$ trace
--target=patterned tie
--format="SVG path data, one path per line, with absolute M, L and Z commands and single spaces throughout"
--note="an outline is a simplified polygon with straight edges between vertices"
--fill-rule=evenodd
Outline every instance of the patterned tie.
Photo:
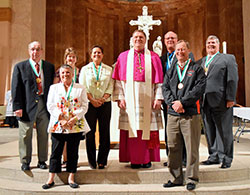
M 37 62 L 35 66 L 35 67 L 38 74 L 39 74 L 40 70 L 40 66 Z
M 38 91 L 38 95 L 41 95 L 42 91 L 42 84 L 41 75 L 37 76 L 39 77 L 36 76 L 36 80 Z M 38 74 L 39 74 L 40 70 L 40 66 L 37 62 L 35 66 L 35 67 Z

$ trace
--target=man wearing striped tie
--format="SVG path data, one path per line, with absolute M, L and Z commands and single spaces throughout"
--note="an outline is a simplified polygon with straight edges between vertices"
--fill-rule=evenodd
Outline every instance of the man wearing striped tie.
M 36 41 L 29 43 L 28 49 L 30 58 L 15 65 L 12 78 L 12 85 L 11 90 L 13 101 L 13 110 L 15 113 L 19 122 L 19 151 L 20 161 L 22 165 L 21 168 L 24 172 L 30 170 L 30 165 L 32 154 L 32 136 L 34 123 L 36 123 L 37 141 L 38 158 L 38 162 L 37 167 L 43 169 L 47 168 L 45 161 L 47 161 L 48 149 L 48 137 L 47 130 L 49 119 L 49 115 L 46 107 L 47 97 L 50 85 L 53 84 L 54 75 L 55 73 L 54 69 L 54 65 L 48 62 L 41 60 L 43 51 L 40 43 Z

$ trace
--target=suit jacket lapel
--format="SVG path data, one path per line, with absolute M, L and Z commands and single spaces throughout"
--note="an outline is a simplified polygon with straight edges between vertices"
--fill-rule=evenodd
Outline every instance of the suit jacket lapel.
M 203 57 L 202 60 L 201 65 L 204 70 L 205 70 L 205 65 L 206 57 Z
M 214 58 L 211 63 L 208 70 L 207 74 L 208 76 L 210 72 L 213 71 L 214 67 L 215 69 L 215 64 L 218 59 L 219 59 L 221 54 L 219 52 Z
M 44 86 L 44 88 L 47 87 L 47 82 L 46 84 L 47 78 L 46 76 L 48 75 L 44 73 L 49 72 L 49 70 L 47 70 L 46 62 L 43 60 L 42 59 L 43 69 L 43 76 L 44 82 L 43 80 Z
M 171 66 L 176 64 L 177 62 L 177 58 L 175 54 L 174 57 L 174 58 L 172 62 Z
M 28 59 L 26 63 L 26 64 L 28 71 L 27 72 L 31 74 L 31 76 L 36 84 L 36 77 L 33 69 Z

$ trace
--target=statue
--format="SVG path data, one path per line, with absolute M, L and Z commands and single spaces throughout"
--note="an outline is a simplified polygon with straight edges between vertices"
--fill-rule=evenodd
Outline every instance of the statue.
M 154 41 L 153 46 L 153 51 L 159 55 L 159 58 L 161 56 L 162 52 L 162 46 L 163 48 L 161 40 L 161 36 L 159 36 L 158 35 L 157 40 Z

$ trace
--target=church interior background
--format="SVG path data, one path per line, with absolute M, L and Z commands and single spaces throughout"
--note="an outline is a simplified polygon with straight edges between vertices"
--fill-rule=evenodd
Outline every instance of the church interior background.
M 135 20 L 142 12 L 142 8 L 145 4 L 148 8 L 148 14 L 153 16 L 155 20 L 161 20 L 161 26 L 154 26 L 150 32 L 149 49 L 152 49 L 153 42 L 159 36 L 163 37 L 167 31 L 172 30 L 178 34 L 178 38 L 188 40 L 191 46 L 191 50 L 197 60 L 204 56 L 205 48 L 205 41 L 208 35 L 213 34 L 217 35 L 221 41 L 227 41 L 227 52 L 235 55 L 237 60 L 239 73 L 239 80 L 237 98 L 237 103 L 246 106 L 250 106 L 250 91 L 247 87 L 250 82 L 248 74 L 250 70 L 249 65 L 250 51 L 249 47 L 246 43 L 250 41 L 249 25 L 250 1 L 246 0 L 126 0 L 27 0 L 0 0 L 0 64 L 1 68 L 0 75 L 0 105 L 4 104 L 5 92 L 10 88 L 12 71 L 15 64 L 20 61 L 28 58 L 27 45 L 33 40 L 39 40 L 44 45 L 44 59 L 53 63 L 58 67 L 63 63 L 63 56 L 65 48 L 72 46 L 77 50 L 79 59 L 77 66 L 81 67 L 89 62 L 89 50 L 91 46 L 97 44 L 103 46 L 104 50 L 104 63 L 111 65 L 114 64 L 119 53 L 129 48 L 129 41 L 131 34 L 137 27 L 128 25 L 130 20 Z M 166 51 L 163 42 L 163 53 Z
M 28 58 L 28 44 L 36 39 L 42 43 L 44 50 L 44 59 L 54 64 L 58 68 L 63 62 L 65 48 L 72 46 L 78 51 L 78 65 L 79 69 L 90 61 L 89 50 L 92 45 L 101 45 L 104 49 L 104 57 L 103 62 L 110 65 L 114 64 L 119 54 L 123 51 L 129 49 L 129 43 L 132 32 L 138 27 L 129 25 L 129 20 L 137 20 L 137 16 L 142 15 L 142 8 L 145 4 L 148 8 L 148 14 L 153 16 L 153 20 L 161 20 L 161 26 L 154 26 L 150 32 L 149 49 L 152 50 L 153 43 L 160 35 L 162 42 L 165 33 L 170 30 L 178 33 L 178 38 L 189 41 L 193 53 L 196 61 L 205 55 L 205 43 L 207 36 L 213 34 L 218 36 L 221 42 L 227 41 L 227 53 L 235 55 L 238 65 L 239 81 L 237 95 L 237 103 L 244 106 L 250 106 L 250 56 L 250 0 L 0 0 L 0 107 L 5 104 L 5 93 L 10 89 L 13 69 L 16 63 Z M 235 144 L 239 149 L 245 143 L 246 149 L 237 154 L 237 159 L 231 172 L 225 173 L 214 168 L 214 174 L 210 176 L 211 171 L 201 171 L 204 176 L 200 183 L 215 180 L 215 182 L 222 180 L 226 182 L 233 178 L 236 180 L 243 175 L 248 185 L 250 180 L 249 171 L 249 139 L 243 138 L 241 144 Z M 38 190 L 47 177 L 47 172 L 41 176 L 41 172 L 33 170 L 36 179 L 40 179 L 38 183 L 29 183 L 31 178 L 21 172 L 16 170 L 18 159 L 10 165 L 17 174 L 9 174 L 12 178 L 24 179 L 29 187 L 14 183 L 11 187 L 29 188 L 36 186 Z M 93 177 L 93 171 L 83 171 L 81 175 L 82 181 L 87 179 L 96 185 L 96 180 L 101 181 L 102 177 Z M 120 132 L 116 128 L 118 119 L 112 118 L 111 141 L 118 141 Z M 1 164 L 8 164 L 10 157 L 9 151 L 11 147 L 6 150 L 3 144 Z M 153 172 L 157 182 L 157 178 L 164 179 L 168 177 L 164 168 L 163 171 Z M 14 151 L 13 156 L 17 159 L 17 147 L 12 145 Z M 1 177 L 0 188 L 6 184 Z M 226 191 L 231 195 L 239 188 L 235 186 L 235 191 Z M 137 179 L 146 178 L 142 173 Z M 123 178 L 131 180 L 131 174 Z M 161 142 L 165 132 L 161 131 Z M 113 164 L 110 170 L 117 169 Z M 163 54 L 166 50 L 163 42 Z M 2 128 L 3 134 L 8 132 Z M 86 169 L 87 164 L 80 168 Z M 124 172 L 124 166 L 121 171 L 117 174 Z M 102 176 L 105 172 L 97 173 Z M 147 182 L 145 186 L 151 187 Z M 157 166 L 162 168 L 162 163 Z M 245 194 L 249 193 L 248 187 Z M 90 184 L 89 188 L 94 188 Z M 117 160 L 117 154 L 114 159 Z

